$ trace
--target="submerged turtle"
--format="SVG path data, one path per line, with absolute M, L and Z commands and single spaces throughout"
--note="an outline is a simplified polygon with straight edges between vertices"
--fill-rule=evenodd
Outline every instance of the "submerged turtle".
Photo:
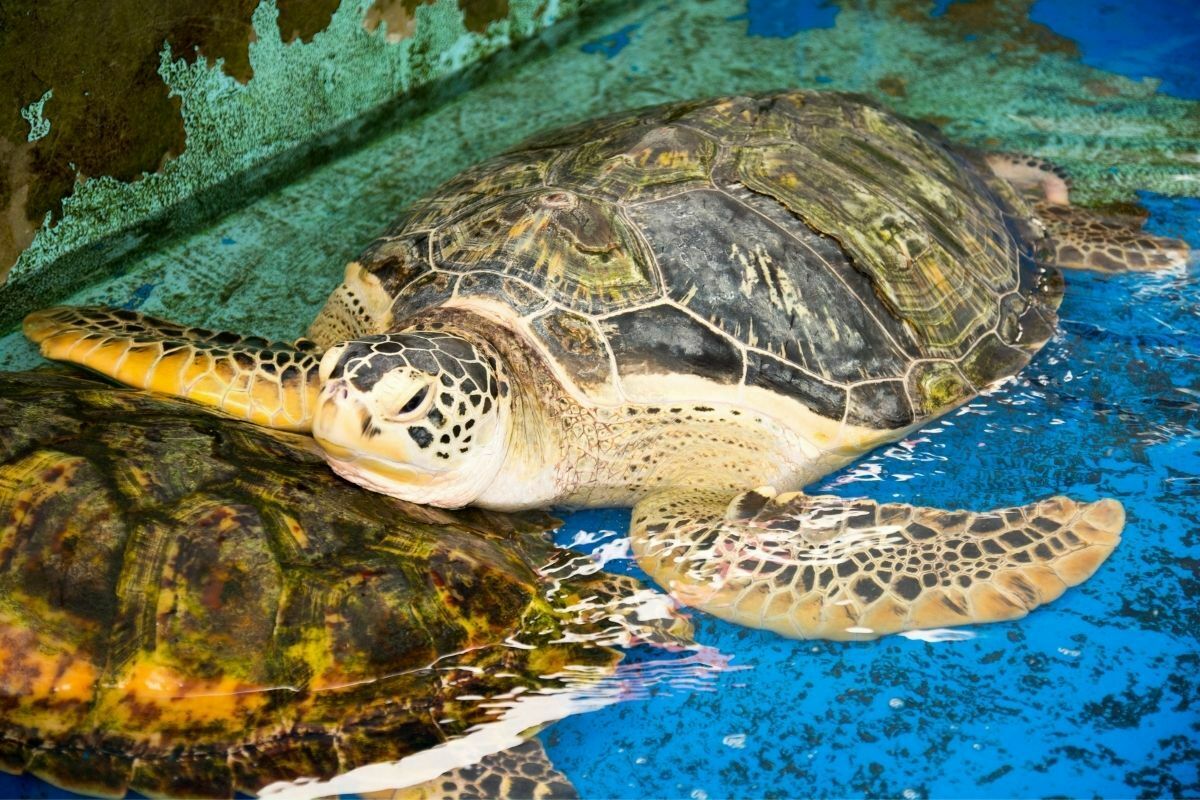
M 540 568 L 548 564 L 569 575 L 569 553 L 554 548 L 545 535 L 549 517 L 477 511 L 455 513 L 415 506 L 349 486 L 324 469 L 319 455 L 246 423 L 215 417 L 194 406 L 72 377 L 32 373 L 0 375 L 0 769 L 29 771 L 65 788 L 118 797 L 130 789 L 154 796 L 231 796 L 235 789 L 254 793 L 273 782 L 329 776 L 433 747 L 495 718 L 497 697 L 566 689 L 584 676 L 610 674 L 621 654 L 607 645 L 632 635 L 649 642 L 687 644 L 688 625 L 669 614 L 643 623 L 634 621 L 639 583 L 603 573 L 550 580 Z M 436 781 L 435 796 L 575 796 L 532 742 Z
M 797 490 L 882 442 L 892 441 L 1021 369 L 1054 332 L 1063 285 L 1057 267 L 1152 269 L 1182 263 L 1188 247 L 1067 207 L 1067 183 L 1049 166 L 1033 159 L 955 151 L 938 137 L 854 96 L 787 92 L 663 105 L 582 124 L 541 136 L 466 171 L 415 205 L 353 263 L 311 328 L 310 339 L 290 345 L 166 323 L 127 311 L 52 309 L 30 315 L 24 329 L 48 357 L 76 362 L 135 386 L 193 399 L 264 425 L 313 432 L 334 471 L 370 489 L 433 506 L 514 509 L 548 506 L 634 505 L 631 541 L 640 565 L 678 597 L 721 617 L 799 637 L 863 638 L 908 629 L 1017 618 L 1089 576 L 1118 542 L 1124 511 L 1114 499 L 1082 504 L 1060 497 L 1018 508 L 976 514 L 806 495 Z

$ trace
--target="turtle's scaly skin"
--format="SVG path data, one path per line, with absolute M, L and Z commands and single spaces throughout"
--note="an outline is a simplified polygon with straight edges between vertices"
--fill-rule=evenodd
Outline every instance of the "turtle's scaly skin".
M 100 794 L 229 795 L 236 789 L 252 792 L 276 780 L 330 776 L 361 764 L 390 761 L 461 734 L 493 713 L 467 697 L 549 687 L 567 664 L 606 670 L 620 658 L 613 649 L 556 641 L 564 630 L 595 631 L 560 609 L 606 591 L 605 578 L 566 580 L 548 602 L 548 583 L 535 569 L 561 553 L 543 535 L 553 520 L 538 514 L 513 517 L 487 512 L 452 513 L 414 506 L 346 484 L 329 473 L 306 441 L 207 414 L 202 409 L 65 375 L 0 374 L 0 768 L 32 772 L 59 785 Z M 513 637 L 538 649 L 504 646 Z
M 42 328 L 32 324 L 26 331 L 31 336 L 44 329 L 48 335 L 42 339 L 43 354 L 50 359 L 81 363 L 124 384 L 219 407 L 232 416 L 280 430 L 308 431 L 319 387 L 317 381 L 319 358 L 312 341 L 301 339 L 293 343 L 273 342 L 261 338 L 161 322 L 154 324 L 155 339 L 146 339 L 147 330 L 139 313 L 124 309 L 107 309 L 98 313 L 97 325 L 110 329 L 121 327 L 144 338 L 130 347 L 96 332 L 80 337 L 54 331 L 56 324 L 69 318 L 70 309 L 63 309 L 67 313 L 44 318 Z
M 474 765 L 416 786 L 364 795 L 364 800 L 445 800 L 449 798 L 503 798 L 507 800 L 566 800 L 562 788 L 570 785 L 566 777 L 551 765 L 541 744 L 535 739 L 485 759 Z

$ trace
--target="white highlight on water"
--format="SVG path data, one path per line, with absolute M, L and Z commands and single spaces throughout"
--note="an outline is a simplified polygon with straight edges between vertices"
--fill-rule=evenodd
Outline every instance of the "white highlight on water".
M 620 701 L 643 698 L 650 687 L 664 686 L 696 691 L 712 691 L 711 683 L 716 674 L 730 669 L 721 654 L 708 648 L 700 648 L 693 655 L 662 662 L 636 663 L 618 666 L 614 674 L 605 674 L 607 670 L 577 666 L 567 667 L 566 672 L 544 677 L 566 681 L 563 689 L 543 689 L 512 696 L 489 698 L 483 706 L 495 709 L 496 718 L 475 728 L 466 735 L 396 761 L 363 766 L 325 781 L 303 778 L 290 782 L 277 782 L 261 789 L 258 796 L 289 800 L 307 800 L 334 795 L 357 794 L 408 787 L 431 780 L 451 770 L 471 766 L 487 756 L 512 748 L 528 739 L 522 734 L 567 716 L 592 711 Z
M 898 634 L 906 639 L 929 642 L 948 642 L 965 641 L 977 638 L 977 634 L 970 630 L 958 629 L 935 628 L 931 629 L 906 631 Z

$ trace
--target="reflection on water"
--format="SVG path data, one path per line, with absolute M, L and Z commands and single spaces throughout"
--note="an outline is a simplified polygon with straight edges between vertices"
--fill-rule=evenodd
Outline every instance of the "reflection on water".
M 727 669 L 725 659 L 711 649 L 699 648 L 690 655 L 673 658 L 656 658 L 619 665 L 613 672 L 570 666 L 557 675 L 541 676 L 557 687 L 548 686 L 516 696 L 499 695 L 488 699 L 480 698 L 480 706 L 495 715 L 494 720 L 478 724 L 462 736 L 394 762 L 373 764 L 360 767 L 325 781 L 302 780 L 276 783 L 261 789 L 261 796 L 289 799 L 322 797 L 334 794 L 358 794 L 414 786 L 458 768 L 468 767 L 490 756 L 521 744 L 533 731 L 558 720 L 631 700 L 645 700 L 660 693 L 713 691 L 716 674 Z

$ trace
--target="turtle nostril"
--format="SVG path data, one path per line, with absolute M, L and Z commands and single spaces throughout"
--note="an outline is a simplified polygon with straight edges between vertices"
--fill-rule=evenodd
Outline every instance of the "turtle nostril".
M 348 384 L 346 380 L 342 379 L 335 379 L 337 380 L 328 381 L 323 388 L 323 393 L 327 399 L 337 399 L 344 400 L 349 397 Z
M 319 402 L 316 416 L 313 426 L 314 433 L 318 435 L 324 435 L 333 430 L 337 416 L 337 409 L 332 403 L 326 402 Z

